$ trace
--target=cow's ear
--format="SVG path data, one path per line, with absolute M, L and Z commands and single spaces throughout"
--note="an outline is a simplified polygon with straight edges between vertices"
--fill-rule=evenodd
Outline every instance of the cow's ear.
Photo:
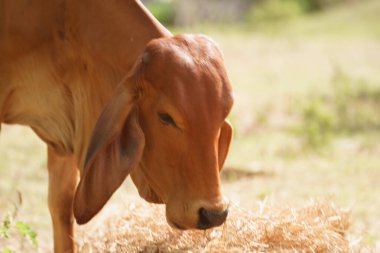
M 141 158 L 145 142 L 144 136 L 138 122 L 138 115 L 133 92 L 128 91 L 127 86 L 120 85 L 100 116 L 94 129 L 87 153 L 84 169 L 81 174 L 81 179 L 76 191 L 73 208 L 75 217 L 78 224 L 83 224 L 88 222 L 92 217 L 98 213 L 115 191 L 122 183 L 133 168 L 137 166 Z
M 229 121 L 225 120 L 221 128 L 220 133 L 218 145 L 218 156 L 219 170 L 221 171 L 224 165 L 225 160 L 227 156 L 231 142 L 233 129 Z

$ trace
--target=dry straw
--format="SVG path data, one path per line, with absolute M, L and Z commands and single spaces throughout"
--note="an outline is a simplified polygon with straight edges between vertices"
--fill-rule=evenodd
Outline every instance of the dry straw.
M 298 209 L 286 208 L 278 208 L 268 205 L 263 202 L 257 210 L 249 211 L 232 204 L 227 222 L 221 227 L 204 231 L 179 231 L 171 228 L 166 224 L 164 207 L 145 203 L 138 201 L 127 205 L 121 217 L 117 213 L 107 214 L 105 218 L 91 227 L 79 229 L 77 246 L 79 252 L 181 252 L 349 252 L 349 241 L 344 237 L 349 225 L 349 213 L 336 207 L 330 202 L 314 202 Z

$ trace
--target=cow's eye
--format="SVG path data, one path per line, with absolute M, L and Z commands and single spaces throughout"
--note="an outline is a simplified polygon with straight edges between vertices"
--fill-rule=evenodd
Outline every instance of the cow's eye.
M 158 116 L 161 122 L 165 125 L 171 125 L 175 127 L 177 127 L 177 125 L 174 120 L 169 114 L 165 113 L 158 113 Z

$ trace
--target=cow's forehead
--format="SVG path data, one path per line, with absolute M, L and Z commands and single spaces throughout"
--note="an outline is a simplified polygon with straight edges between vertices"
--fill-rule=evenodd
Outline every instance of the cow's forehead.
M 164 93 L 169 100 L 184 111 L 188 111 L 188 116 L 199 114 L 201 111 L 220 114 L 223 118 L 230 109 L 232 105 L 232 90 L 225 69 L 221 53 L 214 41 L 205 36 L 199 35 L 183 35 L 170 38 L 159 39 L 149 44 L 147 49 L 143 57 L 146 65 L 146 79 Z
M 149 43 L 146 51 L 153 55 L 151 57 L 168 58 L 175 57 L 171 60 L 175 60 L 179 61 L 182 60 L 186 62 L 188 60 L 197 64 L 204 62 L 217 60 L 221 60 L 222 56 L 218 46 L 212 39 L 204 35 L 179 35 L 171 37 L 157 39 Z
M 147 48 L 143 56 L 143 62 L 146 78 L 151 79 L 156 85 L 165 86 L 177 82 L 186 84 L 191 83 L 211 83 L 211 85 L 229 85 L 228 78 L 225 69 L 221 53 L 214 41 L 207 37 L 202 35 L 181 35 L 168 38 L 162 38 L 154 40 L 148 44 Z

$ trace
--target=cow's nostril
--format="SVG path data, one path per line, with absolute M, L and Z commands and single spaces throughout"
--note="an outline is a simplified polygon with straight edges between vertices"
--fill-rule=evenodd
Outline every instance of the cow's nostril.
M 228 208 L 223 211 L 218 211 L 208 210 L 204 208 L 200 208 L 199 210 L 199 214 L 198 229 L 207 229 L 212 227 L 219 226 L 224 223 L 228 214 Z

